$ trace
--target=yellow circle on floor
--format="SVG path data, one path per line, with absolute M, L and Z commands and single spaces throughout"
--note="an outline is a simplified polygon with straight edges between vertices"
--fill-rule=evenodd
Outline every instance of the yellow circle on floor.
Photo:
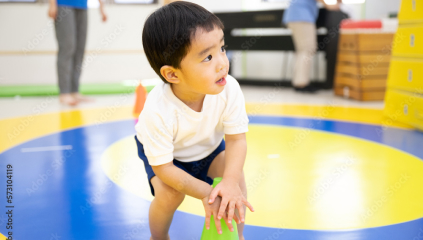
M 253 124 L 249 126 L 247 137 L 248 149 L 246 162 L 244 168 L 248 191 L 248 199 L 255 209 L 255 213 L 247 212 L 246 224 L 266 227 L 325 230 L 365 228 L 383 226 L 413 220 L 423 217 L 423 173 L 423 161 L 407 153 L 378 143 L 339 134 L 300 128 Z M 110 179 L 123 188 L 147 200 L 152 199 L 143 163 L 138 157 L 134 136 L 117 141 L 103 154 L 102 165 L 105 172 Z M 201 201 L 187 196 L 178 211 L 204 216 L 204 210 Z

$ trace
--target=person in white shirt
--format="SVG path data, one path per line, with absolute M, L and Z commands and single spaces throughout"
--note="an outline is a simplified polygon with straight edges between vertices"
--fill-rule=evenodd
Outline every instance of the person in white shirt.
M 210 218 L 212 214 L 218 231 L 221 234 L 220 218 L 223 218 L 230 230 L 234 230 L 231 224 L 232 219 L 236 220 L 240 240 L 244 239 L 243 233 L 246 207 L 254 211 L 247 199 L 247 190 L 243 170 L 247 148 L 245 134 L 248 130 L 248 121 L 243 94 L 237 81 L 228 75 L 229 65 L 224 44 L 223 24 L 216 16 L 197 4 L 184 1 L 177 1 L 164 6 L 152 13 L 145 22 L 142 37 L 144 51 L 151 66 L 163 81 L 154 88 L 149 94 L 136 126 L 136 140 L 139 156 L 143 161 L 152 193 L 155 197 L 150 206 L 149 217 L 151 240 L 170 239 L 168 233 L 174 213 L 183 200 L 186 194 L 202 201 L 206 216 L 206 229 L 210 227 Z M 222 181 L 213 189 L 210 185 L 215 177 L 223 177 Z

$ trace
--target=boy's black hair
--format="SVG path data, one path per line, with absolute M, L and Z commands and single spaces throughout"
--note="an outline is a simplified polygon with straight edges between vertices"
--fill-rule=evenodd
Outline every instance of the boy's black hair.
M 224 28 L 223 24 L 218 17 L 204 8 L 194 3 L 182 1 L 177 1 L 162 7 L 157 10 L 149 16 L 144 25 L 142 36 L 142 40 L 144 51 L 151 66 L 164 82 L 168 83 L 160 72 L 161 67 L 165 65 L 169 65 L 175 68 L 180 68 L 181 61 L 186 56 L 191 45 L 191 40 L 198 28 L 207 32 L 213 31 L 217 27 L 223 30 Z

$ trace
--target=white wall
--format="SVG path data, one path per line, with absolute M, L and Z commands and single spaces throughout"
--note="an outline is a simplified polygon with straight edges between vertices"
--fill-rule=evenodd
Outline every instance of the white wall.
M 0 8 L 0 63 L 0 85 L 17 84 L 56 84 L 56 70 L 55 66 L 57 46 L 53 21 L 47 17 L 48 4 L 3 4 Z M 82 82 L 114 82 L 126 79 L 134 79 L 154 77 L 155 73 L 150 68 L 142 51 L 141 34 L 143 24 L 148 14 L 155 10 L 157 6 L 131 6 L 113 5 L 106 8 L 109 19 L 106 23 L 101 23 L 98 9 L 89 9 L 88 14 L 89 21 L 87 43 L 84 67 L 82 78 Z
M 98 9 L 89 9 L 88 36 L 84 67 L 81 81 L 86 83 L 93 82 L 116 82 L 128 79 L 139 79 L 157 77 L 150 67 L 142 50 L 141 35 L 143 24 L 148 15 L 160 5 L 106 5 L 106 11 L 109 18 L 107 23 L 101 23 Z M 33 84 L 56 84 L 56 58 L 57 44 L 52 20 L 47 17 L 48 5 L 44 3 L 26 4 L 3 4 L 0 7 L 0 85 Z M 213 12 L 261 10 L 287 7 L 285 3 L 271 3 L 258 0 L 192 0 Z M 351 6 L 357 18 L 364 17 L 373 19 L 385 16 L 398 8 L 400 0 L 368 0 L 364 9 L 362 5 Z M 248 69 L 259 75 L 262 69 Z M 281 63 L 276 58 L 274 62 Z M 250 67 L 256 64 L 249 64 Z
M 401 1 L 402 0 L 366 0 L 365 7 L 365 19 L 374 19 L 387 18 L 390 12 L 398 12 L 400 7 Z

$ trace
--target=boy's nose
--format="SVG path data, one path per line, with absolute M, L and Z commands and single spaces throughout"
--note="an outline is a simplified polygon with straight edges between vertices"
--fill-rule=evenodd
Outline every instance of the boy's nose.
M 219 62 L 217 66 L 217 72 L 219 72 L 223 70 L 227 71 L 228 63 L 227 57 L 225 55 L 223 58 L 222 56 L 219 60 Z
M 228 68 L 227 70 L 227 66 L 222 64 L 217 70 L 217 73 L 223 72 L 227 72 Z

